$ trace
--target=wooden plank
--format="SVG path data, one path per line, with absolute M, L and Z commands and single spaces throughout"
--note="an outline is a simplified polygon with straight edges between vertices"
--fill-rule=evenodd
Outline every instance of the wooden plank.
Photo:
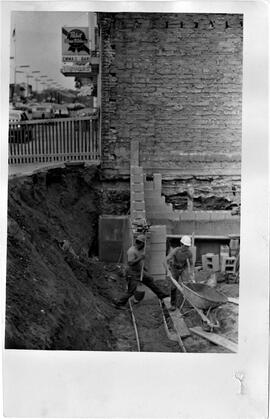
M 170 312 L 170 316 L 172 320 L 176 331 L 181 337 L 185 337 L 190 336 L 190 332 L 178 308 L 174 311 Z M 166 298 L 163 300 L 168 310 L 170 306 L 170 298 Z
M 238 348 L 238 345 L 225 337 L 217 334 L 215 333 L 207 332 L 203 331 L 201 327 L 197 326 L 197 327 L 190 328 L 190 331 L 210 341 L 231 351 L 232 352 L 236 353 Z
M 218 236 L 210 235 L 195 235 L 194 238 L 195 242 L 197 240 L 229 240 L 229 236 L 225 235 L 216 235 Z M 181 234 L 167 234 L 167 238 L 182 238 L 183 235 Z
M 161 302 L 160 305 L 162 312 L 162 316 L 165 329 L 167 336 L 169 339 L 174 341 L 178 342 L 178 343 L 181 348 L 183 352 L 187 352 L 180 335 L 176 331 L 176 333 L 170 331 L 167 324 Z
M 228 298 L 228 302 L 238 305 L 239 305 L 239 298 L 228 297 L 227 300 Z

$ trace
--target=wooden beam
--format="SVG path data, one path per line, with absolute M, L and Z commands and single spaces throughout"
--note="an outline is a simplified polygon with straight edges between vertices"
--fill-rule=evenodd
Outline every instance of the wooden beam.
M 225 337 L 217 334 L 215 333 L 207 332 L 203 331 L 201 327 L 197 326 L 197 327 L 190 328 L 190 331 L 197 335 L 198 335 L 214 343 L 219 346 L 221 346 L 231 351 L 231 352 L 236 353 L 237 351 L 238 345 Z
M 206 235 L 194 235 L 194 240 L 230 240 L 229 236 L 227 235 L 220 235 L 216 236 Z M 179 239 L 184 235 L 182 234 L 167 234 L 167 238 L 179 238 Z
M 239 298 L 228 297 L 228 302 L 238 305 L 239 305 Z
M 177 308 L 176 310 L 171 312 L 171 310 L 169 313 L 174 325 L 174 327 L 176 331 L 180 336 L 182 338 L 189 336 L 190 336 L 190 332 L 179 310 Z M 163 300 L 167 309 L 169 309 L 170 305 L 169 298 L 166 298 Z

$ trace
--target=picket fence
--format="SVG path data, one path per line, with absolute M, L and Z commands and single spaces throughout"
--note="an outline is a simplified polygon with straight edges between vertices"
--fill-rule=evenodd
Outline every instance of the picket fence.
M 54 119 L 48 119 L 14 122 L 9 122 L 9 164 L 19 164 L 70 161 L 96 161 L 100 159 L 100 153 L 101 149 L 99 131 L 99 117 L 81 117 Z

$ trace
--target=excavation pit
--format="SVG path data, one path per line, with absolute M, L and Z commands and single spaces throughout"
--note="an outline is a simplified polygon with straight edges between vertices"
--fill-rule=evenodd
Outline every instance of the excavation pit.
M 125 292 L 126 286 L 122 261 L 101 261 L 99 255 L 102 238 L 99 231 L 99 219 L 109 217 L 125 220 L 129 209 L 129 183 L 125 181 L 117 183 L 102 180 L 98 167 L 67 167 L 54 168 L 27 176 L 9 179 L 7 258 L 5 348 L 10 349 L 76 350 L 101 351 L 137 351 L 134 332 L 129 311 L 116 310 L 112 302 Z M 150 292 L 145 300 L 136 308 L 143 338 L 142 351 L 153 352 L 180 352 L 179 346 L 167 338 L 164 328 L 159 303 L 155 296 Z M 192 352 L 220 352 L 219 348 L 201 338 L 194 338 L 188 345 Z M 160 284 L 168 294 L 170 285 L 167 279 Z

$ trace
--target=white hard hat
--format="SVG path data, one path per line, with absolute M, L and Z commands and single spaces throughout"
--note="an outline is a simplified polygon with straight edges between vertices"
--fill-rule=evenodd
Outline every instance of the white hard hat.
M 180 241 L 183 245 L 187 246 L 191 246 L 191 240 L 190 236 L 183 236 Z

